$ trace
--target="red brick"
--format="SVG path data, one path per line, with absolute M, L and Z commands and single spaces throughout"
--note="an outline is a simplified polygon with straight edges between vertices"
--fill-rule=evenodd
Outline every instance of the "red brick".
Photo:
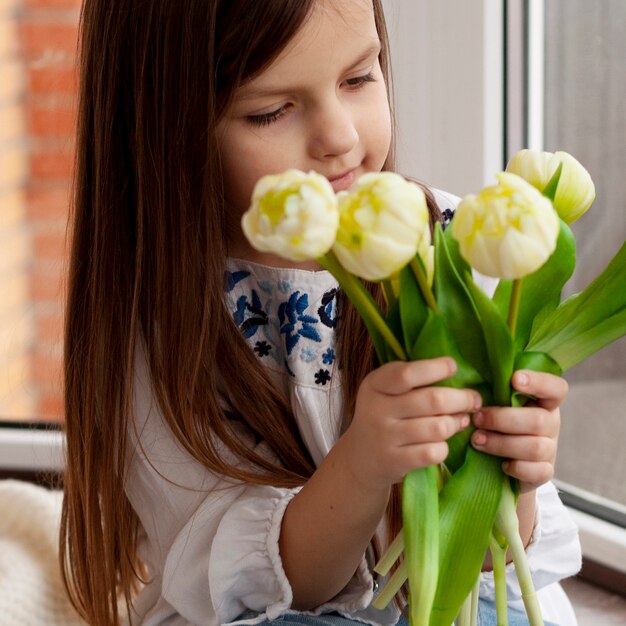
M 28 218 L 32 220 L 44 220 L 44 221 L 65 219 L 69 212 L 69 202 L 70 194 L 68 185 L 64 184 L 59 186 L 34 189 L 32 188 L 27 190 L 26 198 Z
M 49 346 L 33 354 L 31 362 L 32 366 L 32 373 L 35 384 L 49 387 L 58 384 L 61 378 L 61 372 L 62 356 L 60 346 L 55 347 Z
M 43 8 L 47 9 L 62 8 L 80 8 L 83 0 L 23 0 L 24 6 L 27 8 Z
M 51 61 L 49 65 L 44 65 L 30 66 L 28 69 L 28 89 L 31 95 L 44 94 L 73 94 L 76 92 L 78 80 L 75 68 L 72 66 L 60 65 Z
M 36 316 L 36 333 L 38 342 L 47 342 L 60 343 L 63 339 L 63 317 L 61 313 L 41 313 Z
M 27 108 L 28 125 L 31 134 L 44 137 L 63 137 L 74 136 L 75 132 L 75 125 L 76 117 L 75 110 L 72 108 L 49 106 L 49 107 L 30 104 Z
M 72 56 L 76 51 L 77 47 L 77 25 L 73 23 L 66 23 L 49 20 L 47 21 L 23 21 L 20 25 L 20 37 L 24 53 L 28 57 L 37 57 L 49 52 L 65 52 Z
M 42 233 L 34 235 L 34 251 L 36 258 L 40 260 L 45 259 L 50 259 L 54 260 L 64 258 L 66 249 L 66 240 L 65 233 L 58 233 Z
M 40 150 L 33 153 L 30 158 L 30 166 L 31 178 L 48 180 L 57 179 L 68 179 L 72 176 L 74 156 L 73 152 L 66 148 L 58 151 L 46 150 Z
M 39 399 L 37 409 L 39 418 L 52 422 L 64 422 L 64 404 L 61 390 L 56 393 L 41 393 Z
M 34 271 L 30 281 L 31 299 L 34 303 L 46 303 L 57 304 L 64 301 L 65 295 L 66 282 L 61 274 L 51 274 L 43 272 Z

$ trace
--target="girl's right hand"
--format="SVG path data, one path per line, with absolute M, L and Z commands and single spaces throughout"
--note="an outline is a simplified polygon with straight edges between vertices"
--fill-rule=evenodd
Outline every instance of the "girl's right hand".
M 411 470 L 443 462 L 449 453 L 446 440 L 469 425 L 469 415 L 481 407 L 481 395 L 474 390 L 431 386 L 452 376 L 456 370 L 456 363 L 449 356 L 438 359 L 387 363 L 368 374 L 361 383 L 357 396 L 353 420 L 342 438 L 348 454 L 348 463 L 355 480 L 368 489 L 376 488 L 387 489 L 391 485 L 401 481 L 405 474 Z

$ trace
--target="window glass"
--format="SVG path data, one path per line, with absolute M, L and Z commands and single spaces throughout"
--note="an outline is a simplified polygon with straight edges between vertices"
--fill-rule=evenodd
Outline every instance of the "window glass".
M 593 206 L 573 227 L 578 244 L 576 272 L 568 287 L 568 294 L 582 290 L 608 263 L 626 239 L 626 75 L 624 63 L 626 56 L 626 2 L 619 0 L 592 2 L 585 0 L 551 0 L 545 4 L 543 137 L 545 150 L 566 150 L 576 156 L 589 170 L 596 185 L 597 197 Z M 557 478 L 626 506 L 626 339 L 622 339 L 567 372 L 571 393 L 562 412 L 562 433 L 557 469 Z

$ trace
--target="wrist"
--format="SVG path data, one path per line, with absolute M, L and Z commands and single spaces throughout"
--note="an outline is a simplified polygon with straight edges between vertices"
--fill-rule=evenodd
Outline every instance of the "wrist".
M 378 498 L 388 500 L 391 488 L 390 484 L 383 480 L 373 478 L 367 470 L 368 465 L 365 459 L 355 452 L 355 445 L 351 439 L 348 431 L 338 440 L 331 452 L 335 458 L 334 462 L 342 465 L 350 483 L 356 492 L 361 496 L 369 498 Z

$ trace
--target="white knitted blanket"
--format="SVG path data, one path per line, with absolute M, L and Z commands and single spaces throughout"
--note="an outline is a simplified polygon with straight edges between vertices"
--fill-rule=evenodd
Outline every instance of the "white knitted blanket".
M 25 482 L 14 480 L 0 480 L 0 626 L 71 626 L 84 624 L 70 604 L 62 583 L 58 561 L 58 539 L 62 494 L 58 491 L 53 491 Z

